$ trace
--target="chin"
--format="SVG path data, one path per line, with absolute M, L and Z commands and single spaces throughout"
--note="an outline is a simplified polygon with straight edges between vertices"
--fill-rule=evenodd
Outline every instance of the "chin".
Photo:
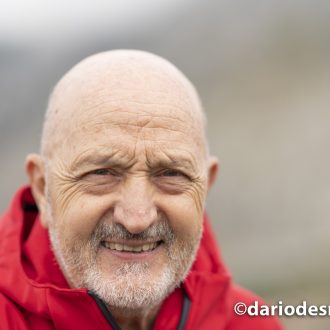
M 158 271 L 158 274 L 154 274 L 149 271 L 144 264 L 126 264 L 116 270 L 115 274 L 107 274 L 96 269 L 88 271 L 85 286 L 101 298 L 108 306 L 124 310 L 137 311 L 145 309 L 149 309 L 158 306 L 174 289 L 178 285 L 175 274 L 169 267 Z

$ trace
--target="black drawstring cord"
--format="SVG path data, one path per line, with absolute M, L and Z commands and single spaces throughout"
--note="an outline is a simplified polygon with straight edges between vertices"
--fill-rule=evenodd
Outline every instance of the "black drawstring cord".
M 121 330 L 121 329 L 117 324 L 112 315 L 108 309 L 105 304 L 94 292 L 90 291 L 88 291 L 88 292 L 96 302 L 100 309 L 101 309 L 102 313 L 106 319 L 110 324 L 112 326 L 113 330 Z
M 121 329 L 118 325 L 110 312 L 103 301 L 93 292 L 92 291 L 88 291 L 89 295 L 94 299 L 101 310 L 103 315 L 110 324 L 112 326 L 113 330 L 121 330 Z M 185 292 L 184 293 L 184 298 L 182 310 L 179 323 L 178 330 L 184 330 L 187 321 L 190 308 L 191 302 L 189 298 Z
M 184 293 L 184 298 L 182 310 L 179 324 L 178 329 L 179 330 L 184 330 L 188 317 L 189 312 L 190 308 L 191 302 L 189 298 L 185 292 Z

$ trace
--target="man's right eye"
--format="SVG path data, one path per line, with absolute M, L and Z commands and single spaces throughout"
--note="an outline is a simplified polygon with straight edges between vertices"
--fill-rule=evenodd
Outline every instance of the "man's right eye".
M 116 174 L 113 170 L 107 169 L 98 169 L 93 171 L 92 170 L 91 174 L 102 176 L 112 175 L 116 175 Z

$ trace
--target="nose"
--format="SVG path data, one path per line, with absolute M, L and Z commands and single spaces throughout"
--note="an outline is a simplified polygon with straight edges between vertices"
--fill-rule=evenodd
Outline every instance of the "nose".
M 131 179 L 125 183 L 120 194 L 120 197 L 114 207 L 114 221 L 124 226 L 131 234 L 139 233 L 145 230 L 155 222 L 157 218 L 157 209 L 153 199 L 153 189 L 147 178 L 137 178 L 135 179 Z

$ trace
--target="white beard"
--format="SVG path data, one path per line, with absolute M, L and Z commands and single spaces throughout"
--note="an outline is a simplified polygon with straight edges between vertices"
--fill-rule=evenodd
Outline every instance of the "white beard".
M 98 295 L 107 305 L 126 310 L 142 310 L 152 306 L 156 306 L 176 287 L 175 275 L 171 268 L 165 268 L 161 275 L 155 279 L 148 269 L 146 264 L 137 263 L 139 264 L 125 264 L 121 267 L 117 269 L 110 279 L 106 274 L 100 272 L 96 267 L 86 272 L 86 286 Z
M 145 236 L 167 238 L 166 247 L 168 261 L 159 272 L 158 277 L 150 271 L 148 262 L 128 262 L 117 268 L 110 274 L 101 270 L 103 265 L 98 265 L 96 256 L 100 247 L 101 237 L 107 237 L 111 233 L 114 237 L 123 238 L 126 234 L 125 229 L 119 228 L 117 224 L 98 225 L 88 243 L 83 243 L 77 239 L 75 244 L 58 239 L 64 236 L 57 232 L 56 224 L 49 222 L 49 234 L 54 253 L 65 276 L 71 286 L 77 288 L 84 287 L 92 291 L 110 307 L 131 311 L 141 311 L 152 308 L 160 304 L 186 277 L 195 258 L 201 237 L 201 231 L 198 237 L 193 240 L 186 238 L 184 242 L 176 239 L 166 220 L 161 221 L 145 231 Z

